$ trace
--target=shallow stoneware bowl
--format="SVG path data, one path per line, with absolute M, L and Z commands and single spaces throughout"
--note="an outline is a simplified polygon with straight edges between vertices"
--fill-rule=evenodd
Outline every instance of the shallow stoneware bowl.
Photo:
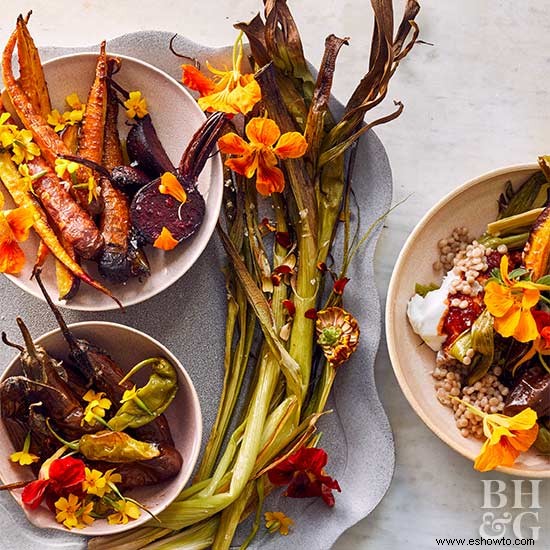
M 175 445 L 183 457 L 183 465 L 178 475 L 171 480 L 152 486 L 126 491 L 126 495 L 138 500 L 154 514 L 160 513 L 174 500 L 184 487 L 191 475 L 199 454 L 202 432 L 202 419 L 199 401 L 191 379 L 180 361 L 163 345 L 149 336 L 137 330 L 114 323 L 93 321 L 71 324 L 70 328 L 77 337 L 84 338 L 107 351 L 119 366 L 126 372 L 138 362 L 151 357 L 164 357 L 176 368 L 178 375 L 178 391 L 175 398 L 165 413 L 171 430 Z M 34 478 L 29 468 L 20 466 L 9 461 L 9 455 L 19 449 L 14 449 L 2 422 L 0 422 L 0 446 L 2 453 L 0 460 L 0 479 L 6 484 Z M 124 525 L 108 525 L 107 520 L 97 520 L 89 527 L 72 532 L 81 535 L 104 535 L 117 533 L 131 529 L 150 520 L 150 516 L 143 511 L 139 518 Z M 64 526 L 56 522 L 54 515 L 44 504 L 36 510 L 28 510 L 21 502 L 21 490 L 13 490 L 12 495 L 22 507 L 30 522 L 41 528 L 50 528 L 66 531 Z M 63 360 L 68 357 L 68 348 L 60 330 L 53 330 L 34 340 L 43 346 L 53 357 Z M 16 358 L 10 362 L 0 380 L 4 380 L 10 376 L 21 374 L 20 361 Z M 145 384 L 150 373 L 146 367 L 131 380 L 139 387 Z
M 509 180 L 516 188 L 538 169 L 537 165 L 528 164 L 503 168 L 481 176 L 461 186 L 441 200 L 423 217 L 405 243 L 394 269 L 388 292 L 386 311 L 386 327 L 388 348 L 394 371 L 403 392 L 414 410 L 431 430 L 452 448 L 473 461 L 480 451 L 481 441 L 463 437 L 456 427 L 451 409 L 441 405 L 437 399 L 431 374 L 435 365 L 435 353 L 413 331 L 409 324 L 406 313 L 407 303 L 414 293 L 415 283 L 441 282 L 441 275 L 433 271 L 432 265 L 438 256 L 437 242 L 448 236 L 455 227 L 466 226 L 472 236 L 481 235 L 486 228 L 487 223 L 497 218 L 497 200 Z M 519 456 L 513 467 L 500 467 L 500 471 L 518 476 L 535 477 L 550 477 L 550 462 L 547 458 L 537 455 L 535 451 L 530 451 Z
M 151 276 L 142 280 L 132 279 L 124 284 L 113 284 L 101 279 L 93 262 L 84 262 L 84 266 L 91 275 L 105 283 L 125 306 L 133 305 L 148 299 L 169 287 L 188 271 L 203 251 L 213 233 L 221 206 L 223 186 L 223 180 L 220 156 L 215 154 L 207 163 L 199 178 L 198 187 L 206 202 L 206 214 L 199 231 L 172 251 L 167 252 L 148 246 L 145 250 L 151 266 Z M 183 153 L 194 133 L 205 120 L 205 116 L 189 93 L 175 79 L 153 66 L 137 59 L 116 54 L 122 61 L 121 68 L 114 78 L 124 89 L 141 91 L 146 100 L 158 136 L 173 163 L 177 166 Z M 81 101 L 85 101 L 93 80 L 97 53 L 76 53 L 52 59 L 43 64 L 53 107 L 62 112 L 66 110 L 65 97 L 73 92 L 77 92 Z M 117 305 L 113 300 L 90 287 L 82 283 L 76 296 L 62 306 L 82 311 L 99 311 L 116 309 Z M 17 276 L 10 276 L 11 280 L 21 288 L 41 299 L 42 295 L 35 281 L 30 279 L 38 244 L 38 238 L 33 230 L 28 241 L 22 244 L 27 260 L 24 270 Z M 51 296 L 57 296 L 53 259 L 49 257 L 42 275 Z M 123 107 L 119 111 L 119 130 L 122 140 L 126 137 L 129 128 Z

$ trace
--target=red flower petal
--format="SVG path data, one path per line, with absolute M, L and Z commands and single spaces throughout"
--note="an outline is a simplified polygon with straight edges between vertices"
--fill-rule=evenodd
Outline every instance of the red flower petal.
M 55 460 L 51 463 L 49 470 L 49 474 L 52 486 L 55 492 L 60 492 L 61 490 L 70 488 L 82 483 L 85 478 L 85 466 L 83 461 L 72 457 L 68 457 Z
M 315 320 L 317 317 L 317 312 L 315 308 L 309 308 L 304 314 L 305 317 L 309 319 Z
M 23 488 L 22 499 L 23 503 L 30 509 L 36 509 L 41 503 L 43 499 L 46 490 L 50 484 L 50 480 L 42 479 L 38 479 L 31 482 Z
M 286 299 L 288 300 L 283 300 L 282 304 L 283 306 L 287 311 L 290 316 L 294 316 L 296 308 L 295 307 L 294 303 L 290 300 Z
M 290 249 L 291 243 L 290 236 L 288 232 L 276 232 L 276 234 L 275 238 L 278 244 L 283 247 L 288 249 L 289 247 Z
M 349 281 L 349 278 L 344 277 L 335 281 L 333 287 L 335 294 L 342 295 L 345 287 Z

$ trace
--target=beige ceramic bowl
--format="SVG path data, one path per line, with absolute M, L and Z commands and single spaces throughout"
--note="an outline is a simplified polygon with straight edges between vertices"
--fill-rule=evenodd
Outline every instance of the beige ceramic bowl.
M 167 252 L 148 246 L 145 250 L 151 266 L 151 276 L 141 281 L 134 278 L 123 284 L 112 284 L 98 276 L 96 263 L 85 262 L 84 266 L 92 276 L 105 283 L 126 307 L 148 299 L 165 290 L 189 270 L 204 250 L 213 232 L 220 212 L 223 189 L 223 178 L 220 155 L 214 155 L 207 163 L 199 178 L 198 188 L 205 200 L 206 208 L 204 221 L 196 234 L 172 251 Z M 165 73 L 149 64 L 126 56 L 118 55 L 122 61 L 120 72 L 115 77 L 116 81 L 127 90 L 140 90 L 147 101 L 148 108 L 160 140 L 173 163 L 177 166 L 182 154 L 195 132 L 205 120 L 205 116 L 193 98 L 182 85 Z M 65 97 L 73 92 L 77 92 L 81 100 L 85 101 L 93 80 L 97 53 L 78 53 L 56 58 L 43 63 L 53 106 L 62 112 L 66 108 Z M 111 299 L 85 284 L 81 284 L 77 295 L 62 307 L 83 311 L 99 311 L 117 309 L 117 304 Z M 31 230 L 31 236 L 22 246 L 28 260 L 21 274 L 9 277 L 17 286 L 43 300 L 43 296 L 31 275 L 39 238 Z M 57 296 L 54 263 L 49 257 L 43 273 L 43 279 L 51 296 Z M 119 111 L 119 132 L 124 139 L 128 132 L 127 118 L 122 107 Z M 10 107 L 8 99 L 5 106 Z
M 438 402 L 431 373 L 435 364 L 435 353 L 413 331 L 409 324 L 406 313 L 407 303 L 414 293 L 415 283 L 439 282 L 442 277 L 433 271 L 432 266 L 438 255 L 437 242 L 450 234 L 455 227 L 468 226 L 471 235 L 481 235 L 489 222 L 495 220 L 497 213 L 497 199 L 509 180 L 516 188 L 538 169 L 537 165 L 529 164 L 509 167 L 490 172 L 463 185 L 445 197 L 424 216 L 409 237 L 401 252 L 393 272 L 388 292 L 386 312 L 386 328 L 389 353 L 396 376 L 403 392 L 414 410 L 432 431 L 455 450 L 473 461 L 481 449 L 481 444 L 478 440 L 464 438 L 456 427 L 452 411 Z M 513 467 L 503 467 L 498 470 L 517 476 L 536 477 L 550 477 L 550 461 L 531 451 L 520 456 Z
M 126 371 L 142 360 L 159 355 L 169 360 L 178 371 L 178 391 L 174 400 L 165 413 L 169 424 L 176 447 L 183 457 L 183 465 L 178 475 L 169 481 L 152 486 L 128 491 L 126 495 L 136 499 L 155 514 L 160 513 L 177 497 L 190 477 L 199 454 L 202 432 L 202 421 L 199 400 L 189 375 L 176 357 L 163 345 L 144 333 L 122 325 L 106 322 L 83 322 L 69 325 L 75 335 L 86 339 L 109 352 L 113 359 Z M 0 479 L 6 484 L 33 478 L 28 468 L 11 463 L 8 459 L 9 455 L 15 451 L 2 422 L 0 422 L 0 446 L 2 453 L 0 460 Z M 97 520 L 92 526 L 72 531 L 77 534 L 94 536 L 118 533 L 131 529 L 149 521 L 150 516 L 143 511 L 141 517 L 124 525 L 108 525 L 107 520 Z M 29 510 L 21 503 L 21 490 L 12 491 L 13 496 L 22 507 L 30 522 L 41 528 L 51 528 L 66 531 L 65 527 L 55 521 L 55 517 L 44 504 L 34 511 Z M 59 359 L 65 359 L 68 354 L 68 348 L 59 330 L 53 330 L 36 339 L 51 355 Z M 19 359 L 15 358 L 9 365 L 0 380 L 21 373 Z M 137 387 L 146 383 L 149 373 L 146 368 L 135 377 Z

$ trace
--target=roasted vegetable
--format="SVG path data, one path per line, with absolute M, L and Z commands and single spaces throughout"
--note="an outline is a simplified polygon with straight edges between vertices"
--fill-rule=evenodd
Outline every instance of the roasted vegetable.
M 118 463 L 115 471 L 120 474 L 122 478 L 122 482 L 117 485 L 120 490 L 124 490 L 144 486 L 153 485 L 172 478 L 177 475 L 181 469 L 183 461 L 181 455 L 174 447 L 166 445 L 159 445 L 159 456 L 150 460 L 140 461 L 129 463 Z M 104 472 L 113 468 L 112 463 L 104 461 L 98 462 L 89 461 L 89 467 Z
M 58 292 L 58 300 L 69 300 L 75 296 L 80 286 L 80 279 L 75 276 L 63 263 L 56 259 L 55 264 L 56 280 Z M 64 247 L 67 252 L 75 262 L 77 261 L 74 249 L 66 243 L 63 243 Z
M 128 200 L 124 193 L 113 185 L 108 177 L 102 171 L 101 184 L 101 193 L 104 205 L 100 223 L 100 228 L 105 244 L 98 263 L 100 272 L 104 277 L 113 282 L 122 283 L 134 275 L 133 269 L 134 259 L 130 253 L 130 216 Z M 108 172 L 123 163 L 122 148 L 120 142 L 118 130 L 118 102 L 115 92 L 109 87 L 104 137 L 103 156 L 103 165 Z M 109 63 L 109 75 L 113 71 L 116 65 L 114 61 Z M 131 251 L 144 256 L 143 252 L 136 249 Z M 143 263 L 148 266 L 146 258 Z
M 151 178 L 141 170 L 135 167 L 127 166 L 117 166 L 111 171 L 110 179 L 114 186 L 123 191 L 128 195 L 132 196 L 151 181 Z
M 0 154 L 0 178 L 9 192 L 17 206 L 29 206 L 35 209 L 35 221 L 33 227 L 38 235 L 50 250 L 54 256 L 58 259 L 73 273 L 83 281 L 112 298 L 120 305 L 118 301 L 108 289 L 93 279 L 82 269 L 80 265 L 73 260 L 65 250 L 59 241 L 56 235 L 49 225 L 46 215 L 31 194 L 27 193 L 27 187 L 10 158 L 10 154 L 6 152 Z
M 162 414 L 174 399 L 178 389 L 177 380 L 177 373 L 173 366 L 164 358 L 153 358 L 141 362 L 137 365 L 124 377 L 123 381 L 128 380 L 143 367 L 151 364 L 153 372 L 145 386 L 136 390 L 135 396 L 122 404 L 119 410 L 108 422 L 109 427 L 117 432 L 130 428 L 138 428 L 149 423 L 155 418 Z
M 550 206 L 547 206 L 538 217 L 530 233 L 529 239 L 524 249 L 524 265 L 531 273 L 531 278 L 535 281 L 548 273 L 550 258 Z
M 205 212 L 205 201 L 196 188 L 197 179 L 207 160 L 225 123 L 224 114 L 216 113 L 209 118 L 195 134 L 183 156 L 178 170 L 177 177 L 187 196 L 186 201 L 182 203 L 170 195 L 162 194 L 159 189 L 160 179 L 154 180 L 139 191 L 134 197 L 131 207 L 131 216 L 132 222 L 140 237 L 149 243 L 153 244 L 159 236 L 164 226 L 169 231 L 174 239 L 180 242 L 194 234 L 201 225 Z
M 160 452 L 157 445 L 136 440 L 125 433 L 115 431 L 103 430 L 93 434 L 87 434 L 82 436 L 78 441 L 72 442 L 65 441 L 60 436 L 56 435 L 59 440 L 69 448 L 80 453 L 88 460 L 100 461 L 104 461 L 112 463 L 128 463 L 153 459 L 159 456 Z
M 506 400 L 504 414 L 512 416 L 529 407 L 536 411 L 539 418 L 550 414 L 550 374 L 539 367 L 532 367 L 522 373 Z
M 541 189 L 544 194 L 549 188 L 545 175 L 539 171 L 534 174 L 515 191 L 514 191 L 510 182 L 508 182 L 505 191 L 499 198 L 499 214 L 498 219 L 506 218 L 512 216 L 518 215 L 538 207 L 543 206 L 543 204 L 539 204 L 537 199 L 541 194 Z
M 100 53 L 97 60 L 94 80 L 88 95 L 84 117 L 78 141 L 77 155 L 100 164 L 103 157 L 103 151 L 104 129 L 107 105 L 107 77 L 108 65 L 105 46 L 105 40 L 100 45 Z M 95 194 L 90 201 L 88 186 L 89 179 L 92 174 L 87 167 L 81 167 L 76 171 L 76 176 L 79 186 L 75 190 L 79 203 L 86 206 L 87 210 L 93 214 L 98 214 L 102 209 L 102 203 Z M 97 187 L 98 175 L 94 174 L 95 181 Z M 79 185 L 84 185 L 82 190 Z
M 103 247 L 103 240 L 99 231 L 90 217 L 72 198 L 57 176 L 42 158 L 38 157 L 27 162 L 31 175 L 46 171 L 45 175 L 36 180 L 33 184 L 33 190 L 52 221 L 58 229 L 63 239 L 74 248 L 75 252 L 84 259 L 91 259 L 96 257 Z
M 84 378 L 94 385 L 98 390 L 105 393 L 112 402 L 120 402 L 125 390 L 132 390 L 132 385 L 128 382 L 121 382 L 125 375 L 120 368 L 106 352 L 84 339 L 77 339 L 67 326 L 59 310 L 48 295 L 38 274 L 36 278 L 45 298 L 55 317 L 69 346 L 71 361 L 80 372 Z M 138 439 L 158 443 L 166 443 L 173 446 L 172 436 L 165 418 L 162 414 L 146 426 L 147 430 L 142 433 L 140 429 L 135 430 L 134 434 Z

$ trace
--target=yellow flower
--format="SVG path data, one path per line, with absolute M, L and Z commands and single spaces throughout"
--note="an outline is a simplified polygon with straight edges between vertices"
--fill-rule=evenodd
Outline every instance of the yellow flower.
M 85 104 L 81 102 L 77 94 L 78 93 L 72 93 L 66 97 L 66 102 L 69 107 L 73 110 L 84 111 L 86 106 Z
M 105 472 L 104 475 L 105 483 L 106 481 L 107 492 L 111 492 L 112 490 L 112 485 L 116 485 L 117 483 L 121 483 L 122 479 L 121 475 L 117 473 L 115 473 L 115 469 L 110 469 Z
M 83 528 L 92 525 L 95 520 L 93 516 L 90 515 L 93 510 L 94 506 L 94 502 L 90 502 L 82 507 L 79 512 L 79 523 L 77 524 L 77 528 Z
M 528 281 L 510 279 L 508 271 L 509 265 L 508 255 L 504 255 L 501 259 L 500 267 L 501 281 L 491 280 L 485 286 L 484 302 L 489 312 L 494 318 L 494 327 L 499 334 L 505 337 L 512 337 L 521 342 L 528 342 L 534 340 L 538 337 L 537 326 L 531 310 L 540 301 L 540 291 L 550 290 L 550 286 L 535 283 Z
M 0 115 L 0 148 L 6 149 L 12 146 L 14 138 L 15 131 L 18 130 L 16 126 L 12 124 L 7 124 L 7 122 L 10 118 L 10 114 L 6 112 L 1 114 Z
M 54 132 L 61 132 L 67 126 L 67 121 L 64 114 L 61 114 L 57 109 L 53 109 L 47 116 L 47 123 L 54 128 Z
M 112 404 L 110 400 L 104 397 L 106 393 L 102 392 L 97 393 L 90 389 L 82 398 L 90 404 L 86 405 L 84 418 L 82 422 L 86 422 L 92 425 L 96 424 L 98 420 L 104 418 L 106 410 L 110 408 Z
M 528 450 L 537 438 L 539 427 L 537 423 L 537 413 L 529 407 L 512 417 L 500 414 L 490 414 L 484 413 L 472 405 L 457 398 L 452 398 L 464 405 L 475 414 L 483 419 L 483 429 L 486 439 L 479 454 L 474 462 L 474 468 L 482 473 L 500 466 L 512 466 L 519 455 L 523 452 Z
M 294 524 L 293 520 L 281 512 L 265 512 L 265 521 L 266 527 L 270 533 L 274 533 L 278 530 L 281 535 L 288 535 L 289 531 L 289 527 Z
M 88 191 L 88 201 L 90 204 L 93 200 L 98 198 L 99 188 L 95 179 L 93 175 L 89 175 L 91 176 L 88 179 L 87 185 Z
M 87 467 L 85 467 L 85 479 L 82 483 L 82 488 L 87 494 L 91 494 L 96 495 L 100 498 L 104 496 L 107 491 L 106 480 L 102 473 L 102 472 L 93 469 L 91 470 Z
M 135 519 L 140 518 L 141 512 L 138 506 L 134 503 L 128 500 L 124 499 L 122 500 L 118 500 L 114 505 L 116 512 L 108 516 L 108 524 L 127 524 L 130 519 Z
M 39 460 L 38 456 L 28 452 L 29 451 L 31 440 L 31 435 L 29 431 L 26 437 L 24 443 L 22 451 L 16 452 L 10 455 L 10 460 L 23 466 L 29 465 Z
M 57 522 L 62 524 L 69 529 L 79 526 L 79 520 L 77 516 L 79 512 L 81 505 L 77 496 L 73 494 L 69 494 L 68 498 L 62 497 L 55 502 L 55 507 L 58 512 L 55 517 Z
M 12 160 L 17 164 L 32 160 L 41 154 L 39 147 L 32 140 L 32 132 L 28 130 L 24 129 L 15 133 L 12 145 L 12 152 L 13 150 Z
M 235 133 L 227 133 L 218 140 L 218 145 L 222 153 L 234 156 L 225 161 L 225 165 L 235 172 L 251 179 L 256 173 L 256 188 L 262 195 L 269 195 L 274 192 L 282 192 L 285 184 L 283 172 L 277 167 L 278 159 L 298 158 L 304 155 L 307 149 L 307 143 L 303 135 L 297 132 L 287 132 L 282 135 L 276 122 L 266 117 L 254 117 L 248 123 L 245 130 L 248 142 Z
M 55 171 L 58 177 L 62 179 L 66 172 L 72 174 L 76 172 L 79 167 L 78 163 L 61 158 L 57 158 L 55 162 Z
M 223 71 L 213 67 L 207 62 L 208 69 L 214 76 L 211 80 L 206 78 L 193 65 L 182 65 L 183 73 L 182 80 L 185 85 L 200 92 L 201 96 L 198 100 L 199 107 L 206 111 L 218 111 L 230 114 L 247 114 L 261 100 L 261 89 L 252 74 L 242 74 L 241 69 L 244 52 L 243 52 L 242 31 L 236 39 L 233 50 L 233 64 L 232 69 Z
M 145 117 L 148 113 L 146 100 L 142 96 L 141 91 L 133 91 L 129 93 L 129 98 L 123 104 L 126 108 L 126 113 L 129 119 L 133 119 L 137 117 L 141 118 Z

